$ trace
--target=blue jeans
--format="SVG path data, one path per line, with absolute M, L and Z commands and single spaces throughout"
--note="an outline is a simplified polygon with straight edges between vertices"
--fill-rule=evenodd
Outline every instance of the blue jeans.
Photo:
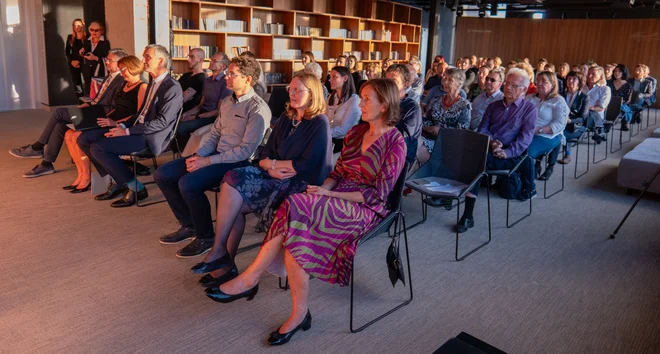
M 566 130 L 565 129 L 563 133 L 566 139 L 567 140 L 566 149 L 566 155 L 570 155 L 571 153 L 571 144 L 568 140 L 576 139 L 578 138 L 585 132 L 586 128 L 583 126 L 576 126 L 574 132 L 570 132 Z M 555 148 L 557 149 L 557 157 L 559 153 L 559 148 Z M 554 151 L 553 149 L 553 153 L 554 155 Z
M 541 156 L 552 151 L 561 145 L 561 134 L 560 134 L 551 139 L 546 138 L 538 135 L 535 135 L 533 139 L 528 148 L 528 154 L 532 159 L 536 159 Z M 554 156 L 554 161 L 552 161 L 552 156 L 549 156 L 550 160 L 549 163 L 555 164 L 556 162 L 558 151 L 556 156 Z M 533 165 L 531 168 L 532 176 L 535 176 L 535 168 Z M 532 177 L 532 190 L 535 190 L 535 183 Z
M 154 175 L 154 180 L 163 193 L 171 209 L 181 226 L 195 229 L 197 238 L 209 240 L 214 237 L 210 204 L 204 191 L 220 186 L 225 174 L 234 168 L 247 166 L 248 162 L 227 163 L 213 164 L 192 172 L 187 172 L 185 158 L 180 158 L 158 167 Z

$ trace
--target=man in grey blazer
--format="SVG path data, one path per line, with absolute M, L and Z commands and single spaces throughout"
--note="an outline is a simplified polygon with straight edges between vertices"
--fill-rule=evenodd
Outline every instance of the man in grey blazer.
M 68 129 L 67 124 L 72 123 L 71 118 L 71 114 L 67 108 L 58 108 L 51 115 L 38 140 L 34 143 L 9 150 L 10 155 L 20 158 L 43 158 L 42 162 L 29 171 L 23 174 L 23 177 L 30 178 L 51 174 L 55 172 L 53 165 L 60 151 L 64 141 L 64 135 Z M 98 95 L 93 101 L 78 106 L 78 108 L 95 112 L 98 112 L 99 117 L 104 117 L 105 114 L 114 109 L 113 102 L 114 96 L 122 87 L 124 83 L 124 79 L 120 74 L 117 62 L 129 54 L 122 49 L 111 49 L 105 60 L 109 74 L 104 80 Z
M 146 47 L 143 54 L 144 70 L 148 72 L 151 78 L 143 105 L 131 119 L 118 127 L 110 129 L 97 129 L 85 131 L 78 139 L 78 144 L 96 167 L 101 176 L 110 174 L 116 183 L 116 187 L 110 187 L 107 193 L 118 195 L 120 191 L 125 191 L 122 198 L 112 203 L 112 207 L 125 207 L 133 205 L 139 200 L 147 199 L 147 189 L 133 175 L 119 156 L 143 150 L 148 147 L 154 155 L 158 155 L 166 149 L 170 141 L 179 112 L 183 104 L 183 94 L 180 84 L 169 75 L 170 56 L 166 48 L 160 45 L 153 44 Z M 103 200 L 111 198 L 97 198 L 97 200 Z

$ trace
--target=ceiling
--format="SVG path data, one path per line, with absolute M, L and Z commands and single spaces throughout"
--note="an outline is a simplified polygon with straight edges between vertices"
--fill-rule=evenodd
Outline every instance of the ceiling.
M 460 5 L 480 5 L 489 9 L 492 4 L 509 4 L 508 11 L 621 11 L 636 10 L 639 8 L 644 8 L 648 11 L 654 9 L 660 10 L 660 1 L 654 0 L 497 0 L 442 0 L 440 1 L 448 7 L 456 7 Z M 423 8 L 429 10 L 432 2 L 437 0 L 397 0 L 396 2 L 403 3 Z

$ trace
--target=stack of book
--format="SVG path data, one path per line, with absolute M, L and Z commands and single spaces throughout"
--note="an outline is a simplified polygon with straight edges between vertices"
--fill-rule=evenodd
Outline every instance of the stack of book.
M 344 52 L 343 55 L 345 55 L 347 57 L 351 55 L 354 55 L 357 59 L 359 61 L 363 60 L 362 59 L 362 52 L 358 51 L 352 51 L 350 52 Z
M 284 24 L 278 23 L 269 23 L 263 24 L 261 18 L 252 18 L 252 33 L 262 33 L 278 35 L 284 35 Z
M 399 53 L 397 52 L 392 51 L 391 53 L 390 51 L 390 59 L 395 60 L 400 60 L 399 57 Z
M 344 29 L 331 28 L 330 31 L 329 37 L 332 38 L 351 38 L 351 31 Z
M 382 34 L 382 40 L 385 41 L 391 41 L 391 31 L 388 30 L 384 30 Z
M 209 58 L 219 51 L 218 47 L 214 46 L 190 46 L 174 45 L 172 49 L 172 58 L 187 58 L 189 54 L 191 49 L 195 48 L 199 48 L 203 50 L 205 54 L 205 58 Z
M 375 51 L 370 53 L 370 60 L 382 60 L 382 53 L 379 51 Z
M 322 28 L 311 27 L 307 26 L 296 26 L 296 30 L 294 34 L 295 35 L 300 36 L 321 37 L 322 37 L 323 33 Z
M 302 58 L 301 51 L 302 50 L 296 49 L 274 49 L 273 52 L 273 59 L 282 60 L 293 60 L 300 59 Z
M 401 35 L 400 40 L 402 42 L 407 42 L 408 40 L 407 41 L 407 36 L 405 35 Z
M 244 52 L 251 50 L 249 46 L 234 46 L 236 47 L 231 47 L 230 54 L 232 58 L 238 56 Z
M 243 32 L 247 31 L 246 25 L 246 21 L 234 20 L 220 20 L 208 18 L 206 19 L 202 19 L 203 28 L 208 31 L 231 32 Z
M 374 31 L 372 30 L 361 30 L 360 33 L 360 38 L 358 39 L 365 40 L 373 40 L 374 38 Z
M 314 55 L 316 61 L 317 60 L 323 60 L 323 51 L 319 50 L 312 50 L 312 54 Z
M 193 29 L 194 25 L 192 20 L 188 19 L 184 19 L 180 17 L 174 16 L 172 16 L 172 28 L 175 29 Z
M 270 72 L 268 73 L 264 73 L 266 82 L 267 85 L 288 83 L 286 81 L 286 75 L 282 73 L 274 73 Z

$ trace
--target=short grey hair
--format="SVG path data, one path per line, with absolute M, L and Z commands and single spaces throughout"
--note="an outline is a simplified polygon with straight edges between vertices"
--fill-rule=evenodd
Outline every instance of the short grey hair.
M 510 75 L 516 75 L 522 77 L 523 79 L 523 85 L 528 88 L 530 84 L 530 80 L 528 75 L 527 72 L 519 68 L 511 68 L 506 75 L 507 80 Z
M 227 68 L 229 67 L 230 61 L 226 53 L 222 52 L 217 52 L 212 56 L 219 56 L 220 58 L 219 62 Z
M 495 74 L 499 76 L 501 82 L 504 82 L 504 74 L 503 70 L 495 69 L 492 70 L 491 69 L 488 75 L 493 74 Z
M 109 49 L 108 55 L 111 54 L 112 54 L 119 60 L 125 57 L 129 56 L 129 55 L 124 49 L 120 48 L 114 48 L 110 50 Z
M 451 77 L 453 77 L 458 83 L 460 88 L 465 84 L 466 78 L 465 71 L 457 68 L 451 68 L 446 70 L 445 69 L 444 75 Z
M 305 67 L 303 71 L 309 73 L 313 74 L 320 80 L 321 80 L 323 72 L 322 68 L 318 63 L 314 62 L 309 62 Z
M 190 53 L 195 53 L 194 55 L 198 56 L 199 58 L 203 59 L 207 56 L 206 55 L 205 51 L 201 48 L 195 48 L 191 49 Z
M 165 63 L 165 67 L 169 69 L 171 66 L 171 58 L 169 52 L 164 46 L 157 44 L 151 44 L 146 47 L 146 49 L 154 49 L 155 51 L 155 56 L 158 58 L 163 58 Z

